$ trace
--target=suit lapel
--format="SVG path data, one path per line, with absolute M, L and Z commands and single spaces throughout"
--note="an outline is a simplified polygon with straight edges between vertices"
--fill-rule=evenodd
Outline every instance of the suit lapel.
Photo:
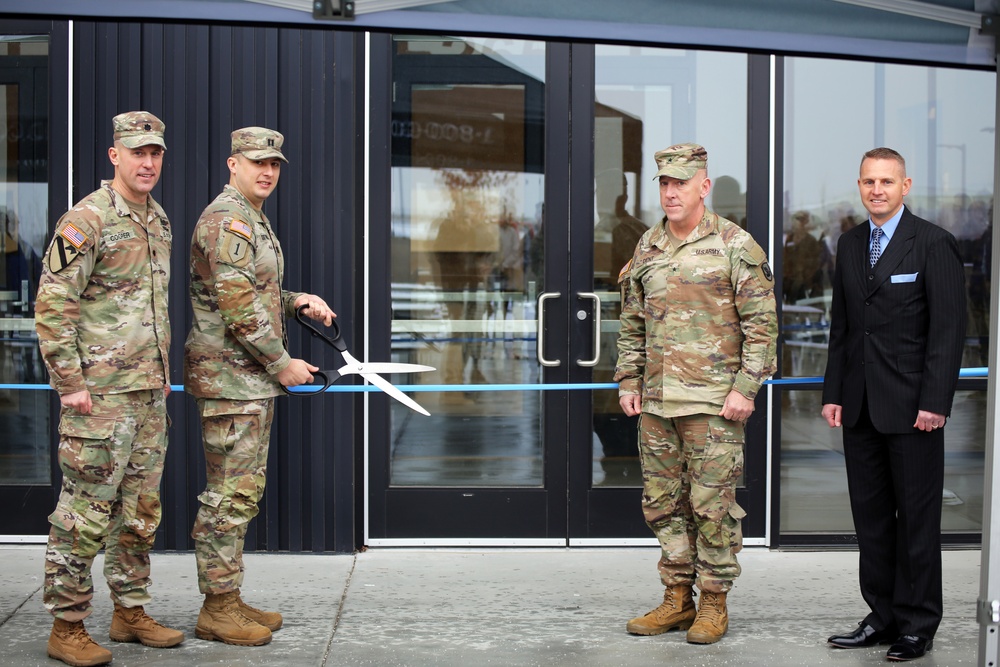
M 869 250 L 870 226 L 867 220 L 859 225 L 852 232 L 855 236 L 852 240 L 852 246 L 850 252 L 850 258 L 857 280 L 862 292 L 867 292 L 869 283 L 868 277 L 869 271 Z
M 888 280 L 904 257 L 909 253 L 913 245 L 915 234 L 915 226 L 912 220 L 912 215 L 905 208 L 903 215 L 890 242 L 873 269 L 874 279 L 869 282 L 869 295 L 875 291 Z

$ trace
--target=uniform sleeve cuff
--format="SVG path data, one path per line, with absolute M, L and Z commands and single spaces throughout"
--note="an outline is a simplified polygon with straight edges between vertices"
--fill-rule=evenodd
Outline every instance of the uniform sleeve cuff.
M 267 372 L 271 375 L 275 375 L 279 373 L 289 366 L 291 358 L 288 352 L 284 351 L 279 359 L 267 365 L 266 368 Z
M 754 400 L 761 386 L 761 383 L 754 381 L 742 374 L 737 374 L 734 382 L 733 389 L 734 389 L 745 397 L 751 400 Z
M 619 384 L 619 396 L 630 395 L 641 395 L 642 384 L 640 379 L 628 379 L 626 380 L 622 380 Z

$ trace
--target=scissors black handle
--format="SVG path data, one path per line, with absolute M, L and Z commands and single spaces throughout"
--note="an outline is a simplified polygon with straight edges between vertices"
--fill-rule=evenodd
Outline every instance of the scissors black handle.
M 303 304 L 296 309 L 295 315 L 296 319 L 300 324 L 308 329 L 313 336 L 319 338 L 336 349 L 341 353 L 346 352 L 347 348 L 341 337 L 341 331 L 336 319 L 331 319 L 332 337 L 328 336 L 309 322 L 304 315 L 304 310 L 308 308 L 308 304 Z
M 331 321 L 333 337 L 329 337 L 324 333 L 307 321 L 303 313 L 309 304 L 305 304 L 298 307 L 295 314 L 296 320 L 310 331 L 311 335 L 319 338 L 336 349 L 340 352 L 346 352 L 346 345 L 341 338 L 340 329 L 335 319 Z M 312 373 L 314 378 L 318 378 L 323 384 L 312 383 L 308 385 L 300 385 L 303 390 L 293 392 L 282 384 L 282 389 L 286 394 L 298 396 L 310 396 L 322 394 L 337 380 L 342 376 L 336 371 L 326 371 L 320 370 Z

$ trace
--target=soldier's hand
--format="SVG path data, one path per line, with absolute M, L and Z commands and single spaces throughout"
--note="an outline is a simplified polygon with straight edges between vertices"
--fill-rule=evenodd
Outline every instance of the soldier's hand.
M 171 392 L 171 387 L 169 383 L 165 383 L 163 391 L 164 391 L 164 398 L 170 397 L 169 396 Z
M 320 369 L 301 359 L 292 359 L 287 367 L 278 373 L 276 377 L 280 383 L 286 387 L 292 387 L 308 383 L 312 381 L 313 377 L 312 373 Z
M 83 390 L 60 396 L 61 405 L 75 410 L 81 414 L 90 414 L 92 409 L 92 401 L 91 396 L 88 390 Z
M 628 394 L 620 396 L 619 401 L 621 407 L 627 416 L 635 416 L 641 414 L 641 396 L 637 394 Z
M 754 410 L 754 401 L 746 397 L 733 388 L 727 396 L 722 409 L 719 414 L 725 419 L 732 421 L 745 422 L 751 415 Z
M 331 324 L 336 315 L 323 299 L 315 295 L 309 294 L 305 294 L 298 297 L 294 303 L 296 309 L 304 305 L 308 307 L 302 312 L 306 316 L 314 320 L 323 322 L 327 327 Z

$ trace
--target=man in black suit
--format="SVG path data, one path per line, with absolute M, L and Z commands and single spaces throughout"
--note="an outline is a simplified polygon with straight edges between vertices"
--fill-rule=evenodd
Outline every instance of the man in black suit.
M 929 648 L 942 616 L 942 594 L 940 529 L 944 468 L 944 426 L 951 409 L 962 357 L 966 320 L 965 278 L 956 240 L 950 233 L 912 214 L 902 203 L 911 186 L 902 156 L 890 148 L 876 148 L 863 155 L 858 183 L 862 202 L 870 215 L 869 221 L 843 234 L 839 239 L 834 280 L 829 353 L 824 385 L 822 415 L 831 427 L 844 426 L 843 441 L 852 511 L 859 545 L 861 594 L 871 610 L 855 631 L 829 638 L 830 645 L 853 649 L 891 642 L 886 658 L 899 661 L 922 657 Z

